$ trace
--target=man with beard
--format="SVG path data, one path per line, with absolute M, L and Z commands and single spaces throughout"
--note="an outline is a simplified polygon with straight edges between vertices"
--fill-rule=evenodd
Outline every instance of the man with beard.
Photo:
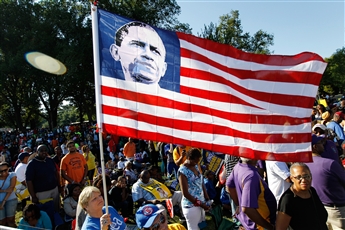
M 59 177 L 54 161 L 48 157 L 48 150 L 47 146 L 43 145 L 39 145 L 37 149 L 37 155 L 28 163 L 25 174 L 26 179 L 26 183 L 29 191 L 32 202 L 38 204 L 40 200 L 43 200 L 51 198 L 53 199 L 56 211 L 60 210 L 60 199 L 59 195 L 58 186 Z
M 87 179 L 87 175 L 88 169 L 87 163 L 83 155 L 78 152 L 73 141 L 68 141 L 67 143 L 67 147 L 69 151 L 61 160 L 60 169 L 61 176 L 65 179 L 67 184 L 79 184 L 84 185 Z

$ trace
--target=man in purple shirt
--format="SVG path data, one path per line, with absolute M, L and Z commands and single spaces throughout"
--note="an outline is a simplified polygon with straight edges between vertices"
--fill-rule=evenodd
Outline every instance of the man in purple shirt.
M 260 176 L 256 167 L 257 160 L 254 160 L 241 157 L 240 162 L 235 166 L 226 183 L 227 190 L 234 201 L 238 208 L 236 216 L 239 220 L 245 229 L 249 230 L 264 229 L 270 230 L 274 228 L 276 217 L 277 204 L 274 196 L 268 187 L 265 181 Z
M 313 126 L 312 130 L 315 135 L 320 136 L 325 138 L 324 143 L 324 151 L 321 155 L 322 157 L 335 160 L 341 164 L 339 158 L 339 154 L 338 149 L 334 141 L 332 140 L 328 140 L 327 137 L 328 135 L 326 126 L 322 124 L 317 124 Z
M 312 175 L 312 185 L 315 189 L 326 209 L 328 213 L 328 217 L 327 224 L 332 225 L 332 229 L 345 229 L 345 171 L 343 167 L 337 162 L 331 159 L 320 157 L 324 150 L 323 143 L 323 138 L 313 135 L 312 138 L 312 143 L 313 163 L 307 163 Z

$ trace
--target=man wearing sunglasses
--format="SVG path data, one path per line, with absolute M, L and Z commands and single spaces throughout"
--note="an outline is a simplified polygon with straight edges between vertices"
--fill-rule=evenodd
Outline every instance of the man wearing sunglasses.
M 312 185 L 315 189 L 328 214 L 327 224 L 332 226 L 332 229 L 345 229 L 345 171 L 343 167 L 337 161 L 330 159 L 322 157 L 321 155 L 324 151 L 324 138 L 316 135 L 312 135 L 312 147 L 313 163 L 306 163 L 310 170 L 313 176 Z
M 160 209 L 156 206 L 152 204 L 148 204 L 139 208 L 137 212 L 136 213 L 136 222 L 140 230 L 186 230 L 186 228 L 182 225 L 178 223 L 168 225 L 167 222 L 168 222 L 166 217 L 164 214 L 164 209 Z

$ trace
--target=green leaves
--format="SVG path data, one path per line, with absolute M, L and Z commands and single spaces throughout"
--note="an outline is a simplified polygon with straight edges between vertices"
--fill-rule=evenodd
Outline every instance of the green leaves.
M 248 32 L 244 32 L 241 25 L 241 21 L 239 18 L 239 13 L 236 9 L 236 11 L 231 11 L 231 13 L 220 16 L 218 25 L 211 22 L 207 27 L 205 24 L 204 28 L 198 36 L 218 42 L 223 44 L 227 44 L 233 46 L 238 49 L 249 52 L 255 53 L 266 54 L 270 54 L 269 46 L 273 45 L 274 36 L 265 32 L 261 30 L 257 31 L 252 37 Z

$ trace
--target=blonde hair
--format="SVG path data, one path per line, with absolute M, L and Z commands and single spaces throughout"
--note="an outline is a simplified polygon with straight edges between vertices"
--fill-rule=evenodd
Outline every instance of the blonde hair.
M 101 193 L 99 189 L 96 187 L 92 186 L 88 186 L 84 188 L 79 197 L 79 201 L 78 203 L 84 210 L 88 204 L 88 203 L 91 198 L 93 192 L 100 193 Z

